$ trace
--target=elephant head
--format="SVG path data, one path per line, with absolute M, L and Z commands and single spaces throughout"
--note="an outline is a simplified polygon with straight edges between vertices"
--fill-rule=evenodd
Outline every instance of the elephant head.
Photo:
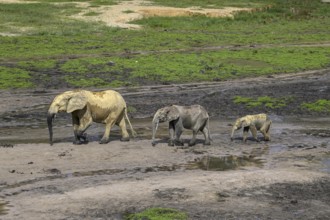
M 153 118 L 152 125 L 153 129 L 152 136 L 152 145 L 155 146 L 155 135 L 158 128 L 159 123 L 162 122 L 177 120 L 179 117 L 179 110 L 174 106 L 170 106 L 158 109 Z
M 239 129 L 243 127 L 245 127 L 249 126 L 249 125 L 245 119 L 243 118 L 239 118 L 239 120 L 238 118 L 232 128 L 231 136 L 231 140 L 233 140 L 234 132 Z
M 59 112 L 63 112 L 72 113 L 72 112 L 77 110 L 82 109 L 86 106 L 87 102 L 87 98 L 85 96 L 82 91 L 76 90 L 78 91 L 68 91 L 58 95 L 55 97 L 50 106 L 48 111 L 47 120 L 49 132 L 50 143 L 52 146 L 53 142 L 53 135 L 52 124 L 56 114 Z

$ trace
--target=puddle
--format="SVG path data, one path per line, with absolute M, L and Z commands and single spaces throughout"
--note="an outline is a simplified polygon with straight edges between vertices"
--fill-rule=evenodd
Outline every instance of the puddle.
M 189 164 L 188 169 L 199 169 L 209 171 L 222 171 L 239 169 L 239 168 L 248 166 L 257 167 L 262 167 L 263 163 L 262 159 L 258 159 L 253 156 L 239 156 L 229 155 L 231 156 L 217 157 L 211 157 L 209 156 L 203 157 Z

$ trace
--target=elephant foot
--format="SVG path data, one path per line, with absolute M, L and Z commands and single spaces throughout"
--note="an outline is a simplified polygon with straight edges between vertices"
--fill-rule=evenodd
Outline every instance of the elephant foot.
M 87 140 L 82 140 L 84 141 L 78 140 L 77 140 L 73 142 L 74 145 L 78 145 L 87 144 L 90 142 Z
M 197 143 L 194 142 L 189 142 L 189 146 L 193 146 Z
M 178 146 L 184 146 L 184 145 L 183 141 L 179 140 L 180 141 L 175 141 L 175 145 Z
M 120 140 L 120 141 L 125 142 L 131 141 L 130 140 L 130 138 L 128 137 L 122 137 Z
M 75 145 L 81 145 L 85 142 L 83 142 L 79 140 L 76 140 L 72 143 Z
M 175 141 L 171 140 L 168 142 L 168 146 L 174 146 L 174 142 Z
M 208 145 L 207 146 L 211 145 L 211 142 L 209 141 L 205 141 L 204 145 Z
M 264 141 L 270 141 L 270 138 L 264 138 Z
M 101 139 L 99 142 L 99 144 L 106 144 L 110 141 L 107 139 Z

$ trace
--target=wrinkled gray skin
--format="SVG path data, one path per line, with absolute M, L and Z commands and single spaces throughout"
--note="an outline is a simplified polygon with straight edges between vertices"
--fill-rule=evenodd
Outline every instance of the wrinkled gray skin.
M 200 131 L 204 134 L 205 140 L 205 145 L 210 145 L 209 119 L 209 116 L 207 112 L 203 107 L 199 105 L 185 106 L 172 105 L 172 106 L 165 107 L 158 110 L 155 114 L 153 118 L 152 124 L 153 128 L 152 135 L 152 145 L 154 146 L 156 145 L 155 136 L 159 123 L 165 122 L 169 121 L 169 131 L 170 139 L 168 145 L 170 146 L 179 145 L 183 146 L 183 142 L 180 138 L 184 128 L 189 129 L 193 131 L 193 136 L 189 143 L 189 147 L 195 145 L 196 141 L 196 134 Z
M 120 128 L 122 133 L 121 141 L 129 141 L 129 135 L 126 128 L 125 117 L 129 124 L 133 136 L 135 135 L 135 131 L 134 131 L 127 115 L 127 110 L 126 103 L 123 98 L 118 92 L 111 90 L 97 92 L 93 92 L 84 90 L 77 90 L 73 91 L 67 91 L 56 96 L 50 105 L 48 112 L 47 120 L 49 132 L 50 144 L 53 145 L 53 119 L 58 112 L 64 112 L 71 113 L 75 139 L 74 144 L 80 144 L 88 142 L 85 132 L 92 122 L 102 123 L 105 124 L 105 132 L 100 142 L 100 144 L 108 143 L 109 139 L 110 131 L 113 125 L 117 124 Z

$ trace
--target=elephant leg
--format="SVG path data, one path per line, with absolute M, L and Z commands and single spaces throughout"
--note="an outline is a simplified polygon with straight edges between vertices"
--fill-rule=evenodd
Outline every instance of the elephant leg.
M 249 130 L 249 127 L 244 127 L 243 130 L 243 142 L 246 142 Z
M 263 125 L 260 130 L 264 137 L 265 142 L 266 141 L 270 141 L 270 135 L 269 131 L 270 129 L 271 121 L 266 121 Z
M 193 129 L 193 134 L 192 138 L 189 143 L 189 146 L 194 146 L 196 143 L 196 138 L 198 131 L 194 130 Z
M 129 135 L 127 131 L 125 119 L 123 116 L 118 125 L 120 127 L 122 135 L 121 141 L 128 141 L 130 140 Z
M 84 133 L 91 124 L 92 123 L 92 119 L 87 117 L 79 119 L 80 118 L 76 116 L 72 116 L 73 126 L 74 130 L 75 142 L 74 140 L 73 144 L 77 144 L 77 145 L 81 144 L 88 143 L 88 141 L 86 135 Z
M 175 144 L 179 146 L 183 146 L 184 145 L 183 142 L 180 138 L 182 133 L 182 129 L 178 127 L 176 127 L 175 130 Z
M 259 141 L 257 137 L 257 128 L 253 125 L 251 125 L 250 128 L 252 134 L 254 138 L 258 143 Z
M 109 142 L 109 138 L 111 129 L 116 122 L 116 118 L 115 115 L 110 115 L 106 120 L 105 130 L 104 134 L 99 143 L 101 144 L 105 144 Z
M 207 126 L 206 126 L 202 129 L 202 133 L 204 134 L 205 141 L 204 145 L 210 145 L 211 144 L 210 139 L 211 139 L 210 136 L 209 130 Z
M 175 143 L 174 139 L 174 135 L 175 129 L 174 122 L 169 122 L 169 139 L 170 137 L 168 144 L 168 146 L 174 146 L 174 141 Z

